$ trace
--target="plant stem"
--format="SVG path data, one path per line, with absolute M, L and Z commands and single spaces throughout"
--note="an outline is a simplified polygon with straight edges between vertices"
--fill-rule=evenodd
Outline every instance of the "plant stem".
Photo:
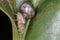
M 23 34 L 22 39 L 23 40 L 25 40 L 25 38 L 27 31 L 29 24 L 31 19 L 29 19 L 26 24 L 26 28 Z

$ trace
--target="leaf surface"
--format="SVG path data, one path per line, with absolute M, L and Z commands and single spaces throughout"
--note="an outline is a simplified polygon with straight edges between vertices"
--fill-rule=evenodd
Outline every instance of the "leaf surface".
M 26 40 L 60 40 L 60 0 L 45 0 L 43 3 L 38 5 L 36 15 L 33 19 L 32 17 L 32 19 L 29 26 L 26 36 Z

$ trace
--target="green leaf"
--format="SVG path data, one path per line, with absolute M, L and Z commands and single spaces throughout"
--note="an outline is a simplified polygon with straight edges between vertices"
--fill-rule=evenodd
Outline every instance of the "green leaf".
M 12 9 L 15 13 L 17 12 L 16 1 L 17 0 L 7 0 L 7 1 Z
M 11 14 L 9 14 L 10 15 L 14 16 L 12 14 L 14 14 L 14 13 L 11 9 L 8 2 L 5 0 L 6 1 L 1 1 L 0 4 L 1 4 L 0 7 L 1 8 L 7 12 Z
M 26 40 L 60 40 L 60 0 L 45 0 L 43 3 L 38 5 L 36 15 L 33 19 L 32 17 L 32 19 L 29 26 L 26 36 Z M 37 1 L 38 0 L 36 0 L 36 1 Z
M 33 0 L 31 1 L 35 9 L 38 5 L 39 5 L 43 3 L 45 0 Z
M 14 12 L 11 8 L 8 2 L 6 1 L 8 0 L 4 0 L 0 1 L 0 8 L 9 18 L 12 24 L 12 28 L 13 40 L 19 40 L 19 37 L 17 29 L 15 22 Z M 14 0 L 14 2 L 15 2 L 15 1 Z M 14 10 L 15 10 L 15 9 L 14 8 Z

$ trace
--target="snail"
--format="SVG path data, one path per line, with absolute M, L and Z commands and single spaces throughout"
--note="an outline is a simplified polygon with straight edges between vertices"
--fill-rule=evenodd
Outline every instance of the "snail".
M 31 4 L 27 2 L 24 2 L 20 7 L 20 12 L 17 13 L 17 21 L 18 31 L 21 32 L 25 29 L 25 25 L 26 19 L 29 19 L 33 17 L 35 13 L 35 11 Z
M 23 15 L 25 19 L 29 19 L 33 17 L 35 13 L 35 11 L 31 4 L 28 2 L 24 2 L 20 7 L 20 11 Z

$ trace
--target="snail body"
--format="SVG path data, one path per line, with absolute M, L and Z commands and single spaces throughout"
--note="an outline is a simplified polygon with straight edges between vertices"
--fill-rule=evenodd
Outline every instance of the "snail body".
M 25 19 L 22 14 L 18 12 L 17 15 L 17 24 L 18 28 L 17 26 L 19 32 L 22 32 L 25 28 Z

